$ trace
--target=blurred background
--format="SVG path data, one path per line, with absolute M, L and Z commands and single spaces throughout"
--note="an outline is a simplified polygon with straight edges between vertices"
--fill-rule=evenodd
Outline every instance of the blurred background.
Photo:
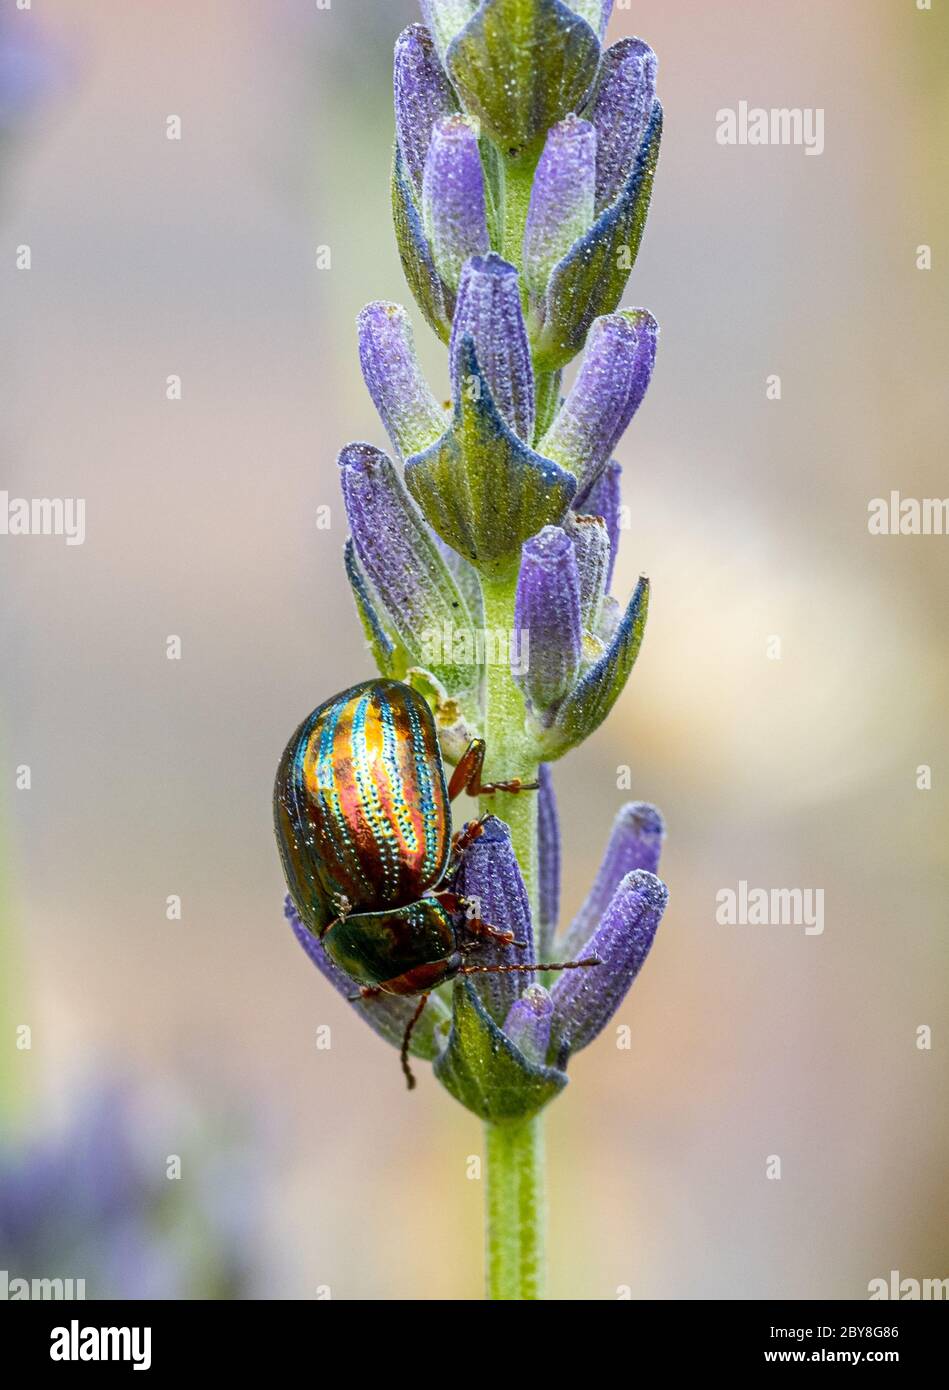
M 481 1184 L 465 1177 L 480 1129 L 424 1072 L 409 1098 L 394 1055 L 317 976 L 287 929 L 270 822 L 270 783 L 286 737 L 316 702 L 371 673 L 343 574 L 335 453 L 350 438 L 385 442 L 357 368 L 354 315 L 369 298 L 410 299 L 397 259 L 388 206 L 391 44 L 417 13 L 412 0 L 167 0 L 35 0 L 29 12 L 1 0 L 0 340 L 3 356 L 0 486 L 12 496 L 86 498 L 86 540 L 2 537 L 2 1075 L 6 1104 L 0 1262 L 12 1275 L 87 1276 L 87 1295 L 478 1298 L 481 1287 Z M 620 451 L 631 518 L 614 587 L 622 599 L 642 569 L 655 585 L 648 637 L 629 688 L 598 736 L 559 767 L 567 921 L 586 893 L 616 810 L 632 794 L 664 808 L 671 903 L 650 961 L 616 1021 L 633 1032 L 628 1052 L 609 1030 L 572 1064 L 570 1088 L 549 1113 L 551 1293 L 558 1297 L 863 1298 L 875 1276 L 947 1276 L 947 870 L 949 538 L 868 535 L 870 498 L 946 496 L 948 15 L 906 0 L 637 0 L 614 15 L 609 39 L 636 32 L 657 49 L 667 126 L 650 222 L 625 302 L 651 308 L 663 329 L 655 383 Z M 825 153 L 717 145 L 716 111 L 740 103 L 825 109 Z M 825 929 L 717 925 L 716 894 L 738 884 L 825 889 Z M 448 388 L 444 356 L 412 306 L 418 341 L 436 392 Z M 933 270 L 915 268 L 919 245 L 933 245 Z M 168 375 L 181 376 L 181 401 L 166 401 Z M 782 1180 L 766 1180 L 768 1156 L 781 1157 Z

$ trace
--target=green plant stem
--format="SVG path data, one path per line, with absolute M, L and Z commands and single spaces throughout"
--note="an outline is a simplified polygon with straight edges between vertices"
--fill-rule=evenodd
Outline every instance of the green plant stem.
M 487 1294 L 491 1300 L 536 1300 L 543 1297 L 545 1268 L 544 1237 L 545 1221 L 544 1142 L 541 1116 L 516 1124 L 485 1124 L 486 1174 L 486 1260 Z
M 539 444 L 540 440 L 552 424 L 560 403 L 560 396 L 562 377 L 562 372 L 549 372 L 535 371 L 536 422 L 535 427 L 535 446 Z
M 524 782 L 535 782 L 538 775 L 538 763 L 532 744 L 524 729 L 525 714 L 523 697 L 512 677 L 508 658 L 509 645 L 514 629 L 514 606 L 517 580 L 515 576 L 508 579 L 482 581 L 485 629 L 489 637 L 488 647 L 498 659 L 488 662 L 486 673 L 484 733 L 487 752 L 485 775 L 487 781 L 509 781 L 518 777 Z M 537 911 L 537 795 L 533 792 L 500 793 L 481 799 L 480 810 L 495 814 L 509 826 L 514 850 L 525 882 L 535 920 Z
M 530 202 L 531 191 L 538 158 L 538 153 L 532 153 L 514 160 L 508 159 L 503 160 L 504 180 L 503 257 L 520 270 L 522 266 L 524 236 Z
M 538 1116 L 518 1124 L 485 1124 L 486 1173 L 486 1268 L 489 1299 L 537 1300 L 543 1293 L 545 1222 L 542 1119 Z M 510 662 L 506 659 L 489 662 L 486 672 L 484 735 L 487 747 L 486 779 L 536 781 L 539 768 L 533 747 L 524 727 L 524 700 L 511 674 Z M 537 921 L 537 794 L 532 792 L 498 794 L 481 799 L 481 811 L 490 811 L 508 824 L 534 916 Z M 506 658 L 515 624 L 516 577 L 482 582 L 488 650 Z

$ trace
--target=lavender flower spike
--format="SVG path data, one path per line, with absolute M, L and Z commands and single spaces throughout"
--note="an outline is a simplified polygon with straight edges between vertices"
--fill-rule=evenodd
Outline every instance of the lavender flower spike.
M 553 1008 L 552 1043 L 562 1064 L 565 1058 L 586 1046 L 601 1032 L 619 1008 L 648 955 L 668 900 L 668 889 L 654 874 L 638 869 L 622 879 L 600 924 L 583 948 L 583 954 L 598 957 L 604 964 L 598 969 L 565 972 L 552 989 Z
M 421 197 L 425 162 L 435 121 L 457 111 L 457 99 L 439 61 L 431 35 L 422 24 L 413 24 L 404 30 L 396 42 L 394 64 L 395 117 L 398 147 L 417 200 Z
M 568 534 L 560 527 L 548 526 L 524 544 L 515 605 L 515 627 L 520 636 L 520 649 L 526 656 L 525 669 L 514 670 L 513 674 L 534 713 L 542 723 L 549 722 L 560 703 L 573 687 L 580 669 L 582 646 L 580 586 L 575 549 Z
M 459 287 L 450 343 L 450 359 L 454 399 L 458 400 L 468 383 L 461 379 L 462 343 L 467 334 L 473 339 L 478 358 L 498 410 L 521 440 L 529 444 L 533 434 L 535 406 L 533 369 L 521 304 L 517 270 L 494 252 L 485 257 L 474 257 L 464 266 Z
M 568 957 L 582 949 L 606 911 L 622 879 L 634 871 L 641 870 L 657 874 L 666 833 L 663 817 L 656 807 L 644 802 L 631 802 L 623 806 L 615 817 L 607 847 L 595 880 L 584 902 L 570 927 L 562 946 L 558 946 Z
M 577 474 L 579 485 L 573 508 L 582 511 L 587 495 L 604 470 L 615 447 L 643 399 L 650 382 L 655 361 L 658 326 L 653 316 L 640 308 L 602 317 L 594 321 L 577 379 L 552 426 L 538 447 L 542 454 Z
M 524 272 L 528 290 L 536 300 L 541 300 L 546 293 L 550 272 L 594 223 L 597 137 L 594 125 L 573 115 L 569 115 L 550 130 L 534 178 L 524 238 Z
M 466 116 L 456 115 L 439 120 L 434 127 L 424 169 L 423 192 L 423 221 L 437 270 L 450 289 L 457 289 L 465 262 L 472 256 L 485 255 L 490 251 L 483 172 L 476 123 Z
M 396 304 L 378 300 L 366 306 L 357 319 L 360 361 L 367 388 L 396 451 L 404 458 L 423 449 L 440 437 L 447 425 L 447 416 L 429 388 L 417 360 L 411 323 L 405 310 Z

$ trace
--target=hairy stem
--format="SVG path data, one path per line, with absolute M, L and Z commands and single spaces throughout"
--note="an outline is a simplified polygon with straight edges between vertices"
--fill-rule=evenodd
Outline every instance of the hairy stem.
M 536 1117 L 517 1124 L 485 1124 L 486 1174 L 486 1274 L 488 1298 L 495 1300 L 535 1300 L 543 1297 L 545 1259 L 544 1252 L 544 1148 L 542 1120 Z
M 504 193 L 503 244 L 502 253 L 505 259 L 520 270 L 522 266 L 524 235 L 526 226 L 533 180 L 538 156 L 533 154 L 514 160 L 504 159 Z
M 487 1169 L 486 1196 L 486 1252 L 488 1297 L 494 1299 L 536 1299 L 542 1296 L 545 1230 L 542 1120 L 537 1117 L 519 1124 L 485 1125 Z M 524 782 L 535 782 L 539 771 L 535 752 L 524 728 L 524 701 L 512 675 L 508 655 L 514 627 L 516 578 L 483 582 L 485 626 L 492 639 L 485 645 L 496 659 L 487 663 L 484 732 L 487 747 L 486 776 L 490 781 L 506 781 L 518 776 Z M 537 792 L 528 791 L 514 794 L 498 794 L 482 799 L 481 810 L 492 812 L 507 823 L 530 900 L 533 920 L 537 922 Z
M 489 658 L 486 670 L 484 734 L 487 752 L 485 773 L 487 781 L 509 781 L 518 777 L 524 782 L 535 782 L 538 775 L 538 761 L 530 740 L 524 730 L 524 700 L 512 676 L 508 656 L 514 629 L 515 578 L 482 581 L 485 629 L 490 638 L 487 644 L 489 651 L 493 648 L 494 661 Z M 514 851 L 520 865 L 535 921 L 537 912 L 537 796 L 535 792 L 498 793 L 482 799 L 479 809 L 495 814 L 509 826 Z

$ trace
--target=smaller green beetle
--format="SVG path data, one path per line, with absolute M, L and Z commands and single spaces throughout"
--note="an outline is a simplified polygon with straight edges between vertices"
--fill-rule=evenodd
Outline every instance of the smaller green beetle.
M 408 1061 L 408 1042 L 433 988 L 459 974 L 521 972 L 582 968 L 600 964 L 595 959 L 557 964 L 526 963 L 467 965 L 466 954 L 479 939 L 517 947 L 513 934 L 468 915 L 469 904 L 446 885 L 465 850 L 481 833 L 481 822 L 472 822 L 452 838 L 450 802 L 464 790 L 473 795 L 537 790 L 519 780 L 482 784 L 485 744 L 474 740 L 446 784 L 433 716 L 425 700 L 406 683 L 381 678 L 353 686 L 320 705 L 296 730 L 281 759 L 273 792 L 276 836 L 291 899 L 304 925 L 320 939 L 329 958 L 361 988 L 356 998 L 371 998 L 383 993 L 421 997 L 403 1038 L 402 1065 L 410 1088 L 415 1084 Z

